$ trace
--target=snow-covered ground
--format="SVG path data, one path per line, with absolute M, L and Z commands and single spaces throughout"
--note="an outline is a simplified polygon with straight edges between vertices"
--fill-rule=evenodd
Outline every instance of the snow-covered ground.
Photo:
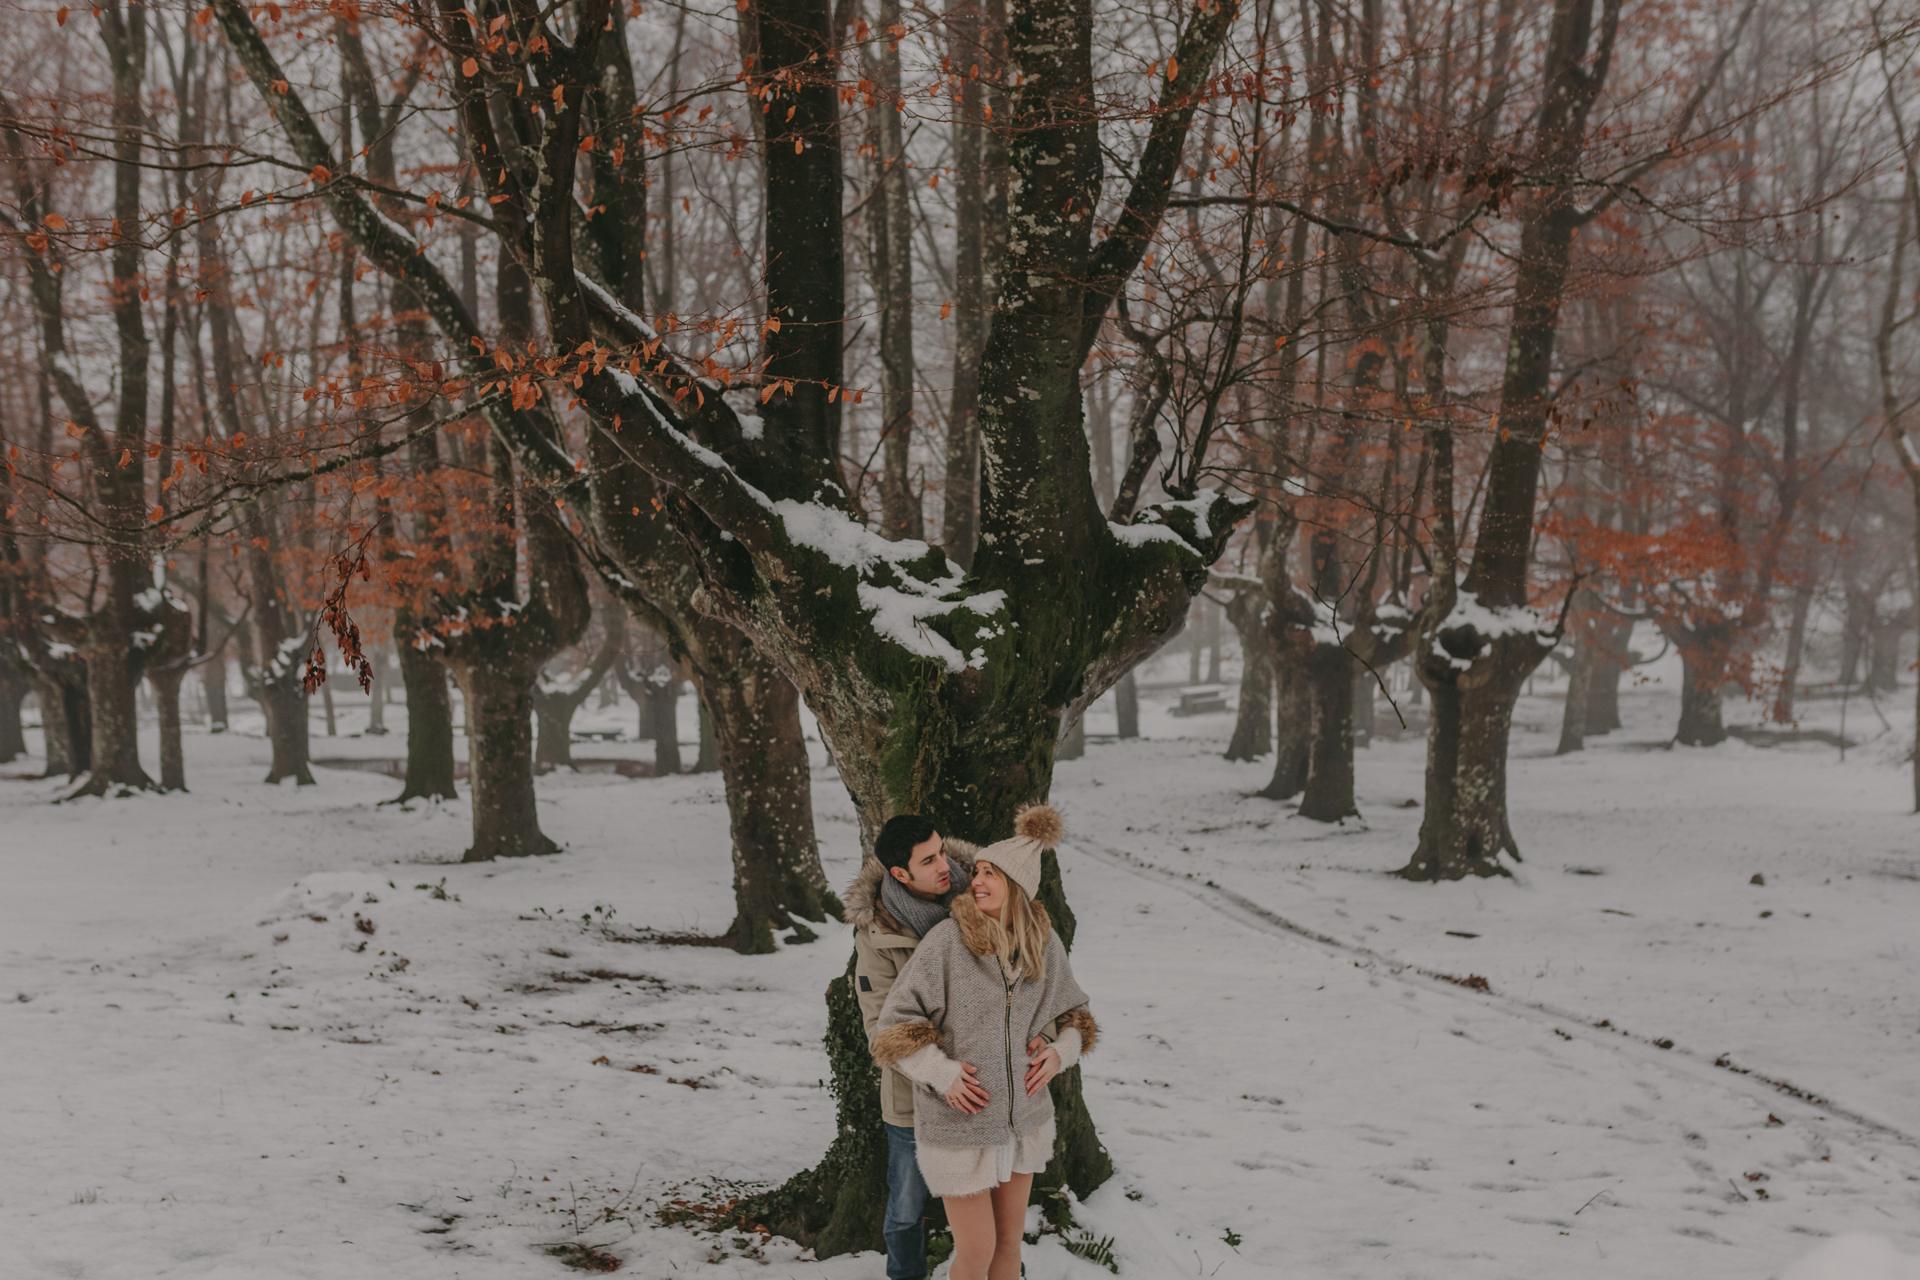
M 1677 680 L 1657 669 L 1627 696 L 1627 728 L 1554 759 L 1559 707 L 1545 679 L 1521 706 L 1513 745 L 1512 810 L 1526 859 L 1518 881 L 1414 886 L 1384 874 L 1407 860 L 1420 816 L 1421 742 L 1380 740 L 1360 757 L 1361 820 L 1327 828 L 1255 796 L 1270 766 L 1219 760 L 1231 716 L 1168 717 L 1172 688 L 1149 691 L 1142 741 L 1101 741 L 1060 767 L 1054 797 L 1069 825 L 1062 863 L 1080 928 L 1074 961 L 1105 1032 L 1085 1066 L 1087 1098 L 1119 1171 L 1078 1216 L 1113 1245 L 1122 1276 L 1770 1278 L 1821 1246 L 1795 1279 L 1872 1280 L 1874 1249 L 1920 1253 L 1920 821 L 1907 812 L 1911 696 L 1849 709 L 1849 758 L 1819 742 L 1669 751 Z M 731 918 L 726 813 L 717 777 L 548 776 L 540 784 L 543 824 L 567 852 L 529 862 L 465 867 L 466 805 L 391 807 L 389 778 L 322 768 L 317 788 L 264 788 L 265 742 L 241 733 L 188 737 L 189 794 L 56 805 L 33 760 L 0 767 L 0 1090 L 0 1277 L 560 1277 L 552 1246 L 582 1241 L 621 1256 L 624 1274 L 848 1280 L 885 1274 L 877 1254 L 810 1262 L 793 1246 L 656 1225 L 671 1199 L 717 1200 L 811 1164 L 831 1138 L 820 992 L 847 961 L 845 929 L 770 957 L 612 941 L 625 928 L 720 931 Z M 814 789 L 824 859 L 836 885 L 855 870 L 856 827 L 824 761 Z M 1049 1238 L 1028 1254 L 1032 1280 L 1107 1275 Z M 395 737 L 314 739 L 316 757 L 400 755 Z M 1166 655 L 1150 683 L 1184 681 L 1185 655 Z M 1815 702 L 1802 724 L 1836 728 L 1839 704 Z M 577 722 L 633 727 L 626 702 Z M 343 732 L 365 724 L 365 705 L 341 699 Z

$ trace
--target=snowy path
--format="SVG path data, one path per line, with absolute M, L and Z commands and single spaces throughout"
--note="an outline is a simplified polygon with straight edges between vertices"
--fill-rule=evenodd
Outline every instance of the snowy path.
M 1525 1001 L 1454 986 L 1416 968 L 1287 922 L 1238 894 L 1080 842 L 1064 863 L 1083 897 L 1089 859 L 1153 886 L 1134 911 L 1206 936 L 1207 962 L 1182 950 L 1181 970 L 1232 1008 L 1251 990 L 1277 989 L 1274 1006 L 1298 1009 L 1310 989 L 1339 1015 L 1308 1019 L 1301 1044 L 1253 1031 L 1242 1053 L 1219 1054 L 1233 1069 L 1223 1089 L 1163 1063 L 1144 1093 L 1090 1063 L 1090 1091 L 1104 1120 L 1106 1097 L 1150 1101 L 1155 1083 L 1171 1091 L 1158 1106 L 1193 1123 L 1194 1128 L 1103 1130 L 1124 1165 L 1181 1183 L 1180 1203 L 1209 1205 L 1210 1225 L 1244 1234 L 1241 1255 L 1286 1259 L 1272 1274 L 1383 1276 L 1675 1274 L 1682 1259 L 1708 1274 L 1762 1276 L 1803 1248 L 1793 1238 L 1848 1227 L 1911 1228 L 1920 1144 L 1888 1127 L 1802 1101 L 1692 1056 Z M 1176 1054 L 1201 1038 L 1218 1047 L 1223 1018 L 1172 992 L 1162 1030 L 1142 1036 Z M 1179 1150 L 1190 1140 L 1207 1145 L 1204 1162 Z M 1236 946 L 1234 934 L 1259 936 L 1253 947 Z M 1221 954 L 1242 956 L 1214 976 Z M 1077 955 L 1102 946 L 1084 934 Z M 1272 1063 L 1265 1074 L 1246 1074 L 1262 1058 Z M 1190 1250 L 1203 1234 L 1180 1232 Z
M 1588 1026 L 1578 1014 L 1538 1001 L 1518 999 L 1448 974 L 1401 961 L 1364 946 L 1343 942 L 1289 920 L 1228 887 L 1141 862 L 1121 851 L 1081 842 L 1074 847 L 1118 869 L 1166 883 L 1239 924 L 1294 941 L 1305 940 L 1334 955 L 1357 960 L 1367 968 L 1424 990 L 1431 989 L 1557 1028 Z M 1602 1041 L 1640 1062 L 1666 1069 L 1700 1084 L 1728 1083 L 1712 1079 L 1704 1068 L 1725 1072 L 1753 1086 L 1745 1091 L 1780 1110 L 1811 1112 L 1820 1119 L 1839 1118 L 1864 1132 L 1920 1152 L 1920 1138 L 1769 1073 L 1763 1065 L 1737 1063 L 1725 1054 L 1708 1064 L 1694 1052 L 1665 1039 L 1636 1033 L 1607 1019 Z M 1454 987 L 1427 988 L 1429 982 L 1449 983 Z
M 1364 1278 L 1707 1276 L 1765 1280 L 1828 1233 L 1873 1229 L 1920 1253 L 1916 828 L 1889 762 L 1738 747 L 1671 757 L 1604 743 L 1572 761 L 1545 757 L 1542 707 L 1524 704 L 1515 762 L 1515 823 L 1528 854 L 1524 882 L 1414 887 L 1381 874 L 1404 860 L 1418 816 L 1419 743 L 1381 743 L 1361 757 L 1363 822 L 1322 829 L 1250 796 L 1267 766 L 1223 766 L 1207 737 L 1102 745 L 1062 768 L 1054 794 L 1070 825 L 1062 861 L 1080 928 L 1074 959 L 1105 1032 L 1086 1064 L 1087 1098 L 1120 1172 L 1081 1212 L 1133 1276 Z M 544 778 L 541 818 L 568 852 L 519 865 L 459 866 L 466 807 L 390 809 L 385 778 L 327 770 L 314 790 L 261 788 L 262 742 L 190 738 L 193 795 L 51 807 L 52 783 L 0 781 L 0 1012 L 1 1278 L 561 1277 L 544 1247 L 579 1236 L 626 1259 L 624 1274 L 852 1280 L 882 1273 L 873 1255 L 808 1263 L 793 1250 L 655 1226 L 650 1215 L 673 1196 L 722 1197 L 811 1163 L 831 1137 L 819 994 L 847 957 L 841 934 L 765 958 L 616 942 L 602 926 L 721 929 L 730 915 L 725 808 L 715 779 Z M 842 884 L 854 870 L 852 813 L 824 769 L 814 795 L 829 878 Z M 1108 1273 L 1046 1241 L 1030 1257 L 1031 1280 L 1093 1280 Z M 1655 738 L 1660 707 L 1649 697 L 1624 741 Z M 1761 1074 L 1832 1100 L 1813 1104 L 1771 1088 Z M 1491 994 L 1434 979 L 1483 974 Z

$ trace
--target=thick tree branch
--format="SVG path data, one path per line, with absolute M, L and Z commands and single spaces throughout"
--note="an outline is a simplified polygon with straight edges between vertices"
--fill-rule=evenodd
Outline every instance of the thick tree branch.
M 1238 10 L 1233 0 L 1198 0 L 1178 41 L 1172 60 L 1178 71 L 1164 83 L 1132 186 L 1113 229 L 1092 256 L 1083 306 L 1081 361 L 1090 353 L 1114 298 L 1142 260 L 1168 206 L 1172 185 L 1203 87 Z

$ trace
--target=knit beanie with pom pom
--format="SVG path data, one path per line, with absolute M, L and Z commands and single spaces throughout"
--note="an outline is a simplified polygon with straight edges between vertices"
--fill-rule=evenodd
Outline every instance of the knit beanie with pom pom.
M 1026 892 L 1029 899 L 1036 897 L 1039 888 L 1044 850 L 1056 847 L 1064 832 L 1063 820 L 1056 810 L 1045 804 L 1028 805 L 1017 813 L 1015 824 L 1017 834 L 979 850 L 976 859 L 990 863 Z

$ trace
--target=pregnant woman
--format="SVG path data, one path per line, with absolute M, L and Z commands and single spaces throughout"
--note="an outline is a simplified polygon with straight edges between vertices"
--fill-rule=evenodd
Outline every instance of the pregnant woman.
M 1092 1048 L 1098 1031 L 1045 911 L 1036 901 L 1044 850 L 1055 846 L 1063 833 L 1062 819 L 1050 806 L 1029 806 L 1016 817 L 1016 835 L 978 851 L 970 893 L 956 896 L 948 919 L 932 927 L 896 980 L 878 1018 L 873 1057 L 914 1081 L 914 1117 L 918 1164 L 931 1192 L 942 1197 L 955 1241 L 951 1280 L 1018 1280 L 1024 1220 L 1033 1175 L 1046 1167 L 1055 1141 L 1054 1109 L 1048 1083 Z

